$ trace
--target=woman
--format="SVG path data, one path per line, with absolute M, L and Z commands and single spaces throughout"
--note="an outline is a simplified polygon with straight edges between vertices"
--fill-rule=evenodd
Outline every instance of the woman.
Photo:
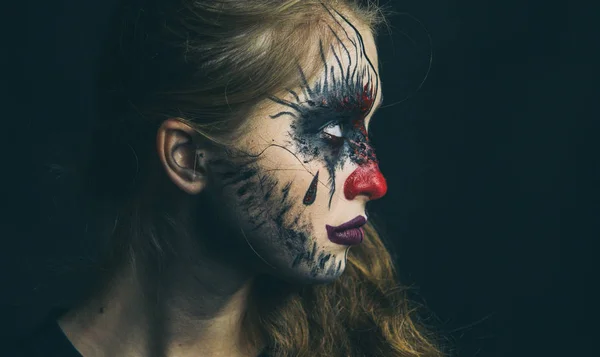
M 115 213 L 107 227 L 107 252 L 96 286 L 86 299 L 58 318 L 58 326 L 73 348 L 62 356 L 227 356 L 441 356 L 437 348 L 414 318 L 403 289 L 397 285 L 391 258 L 366 215 L 365 203 L 385 196 L 387 187 L 368 137 L 369 125 L 383 97 L 373 30 L 382 19 L 376 6 L 352 0 L 159 0 L 128 2 L 121 11 L 99 79 L 100 89 L 99 123 L 86 176 L 93 199 Z

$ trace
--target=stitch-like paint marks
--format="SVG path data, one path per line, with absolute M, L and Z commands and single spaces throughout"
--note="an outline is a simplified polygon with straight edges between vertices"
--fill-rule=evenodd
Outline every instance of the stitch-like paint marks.
M 318 179 L 319 173 L 317 170 L 317 172 L 312 180 L 310 185 L 304 197 L 303 201 L 304 205 L 310 205 L 315 202 L 317 190 L 318 184 Z

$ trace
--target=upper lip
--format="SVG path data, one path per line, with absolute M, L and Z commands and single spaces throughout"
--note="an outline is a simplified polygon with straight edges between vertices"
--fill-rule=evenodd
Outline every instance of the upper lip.
M 360 215 L 351 220 L 342 224 L 338 226 L 327 226 L 331 229 L 336 232 L 344 231 L 349 229 L 358 228 L 366 224 L 367 220 L 366 218 Z

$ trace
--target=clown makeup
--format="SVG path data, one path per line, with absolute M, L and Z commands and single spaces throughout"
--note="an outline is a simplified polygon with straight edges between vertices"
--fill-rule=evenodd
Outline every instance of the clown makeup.
M 322 70 L 315 78 L 308 79 L 300 65 L 298 69 L 299 87 L 287 89 L 272 97 L 250 118 L 250 128 L 237 143 L 235 148 L 212 160 L 211 165 L 214 182 L 220 188 L 214 191 L 220 202 L 225 202 L 225 212 L 234 218 L 242 233 L 244 243 L 248 245 L 257 258 L 273 272 L 288 279 L 316 282 L 325 282 L 336 278 L 343 272 L 349 247 L 360 243 L 363 238 L 362 227 L 366 222 L 365 204 L 370 200 L 382 197 L 387 189 L 386 182 L 379 170 L 377 158 L 369 140 L 367 129 L 371 117 L 381 99 L 380 81 L 377 70 L 377 54 L 373 38 L 369 30 L 358 28 L 342 15 L 333 11 L 328 44 L 322 40 L 316 43 Z

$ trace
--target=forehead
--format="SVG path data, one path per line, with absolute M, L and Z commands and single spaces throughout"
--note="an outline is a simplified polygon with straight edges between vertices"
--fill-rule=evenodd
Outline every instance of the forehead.
M 373 32 L 366 23 L 358 18 L 352 13 L 341 13 L 335 10 L 325 8 L 326 14 L 323 20 L 325 24 L 321 33 L 321 39 L 328 38 L 330 44 L 335 46 L 342 45 L 352 52 L 355 52 L 355 49 L 365 52 L 366 56 L 372 61 L 377 72 L 377 52 L 374 39 Z
M 305 113 L 321 108 L 323 113 L 329 108 L 340 114 L 345 113 L 362 116 L 367 126 L 374 111 L 381 102 L 381 82 L 379 76 L 377 49 L 372 31 L 364 23 L 331 11 L 329 21 L 319 31 L 315 31 L 314 36 L 307 40 L 311 42 L 305 56 L 298 59 L 298 75 L 289 87 L 283 87 L 256 107 L 255 116 L 261 118 L 268 113 L 264 118 L 310 118 Z M 278 120 L 279 124 L 285 126 L 286 120 Z
M 344 101 L 350 98 L 361 98 L 361 113 L 368 119 L 382 100 L 381 89 L 381 81 L 379 75 L 377 49 L 372 31 L 360 21 L 353 20 L 340 14 L 332 14 L 333 24 L 329 26 L 319 44 L 320 56 L 325 68 L 313 81 L 319 88 L 319 82 L 323 81 L 323 87 L 329 79 L 330 85 L 328 89 L 332 98 Z
M 326 53 L 318 53 L 321 57 L 321 62 L 326 62 L 330 65 L 329 72 L 333 70 L 336 74 L 363 82 L 365 84 L 370 81 L 373 86 L 373 92 L 380 92 L 379 81 L 378 55 L 373 34 L 370 28 L 361 21 L 353 17 L 344 15 L 336 12 L 329 12 L 330 20 L 325 29 L 321 34 L 319 41 L 319 50 Z M 317 75 L 315 80 L 319 80 L 321 76 Z M 358 74 L 355 79 L 352 75 Z M 311 60 L 315 61 L 314 56 Z
M 313 100 L 320 104 L 322 100 L 333 99 L 342 100 L 359 96 L 366 98 L 375 106 L 381 99 L 381 88 L 378 65 L 378 55 L 372 31 L 360 21 L 354 20 L 338 13 L 330 13 L 331 17 L 328 22 L 314 39 L 310 51 L 301 63 L 299 70 L 300 74 L 297 88 L 287 89 L 281 94 L 288 100 L 305 103 Z

